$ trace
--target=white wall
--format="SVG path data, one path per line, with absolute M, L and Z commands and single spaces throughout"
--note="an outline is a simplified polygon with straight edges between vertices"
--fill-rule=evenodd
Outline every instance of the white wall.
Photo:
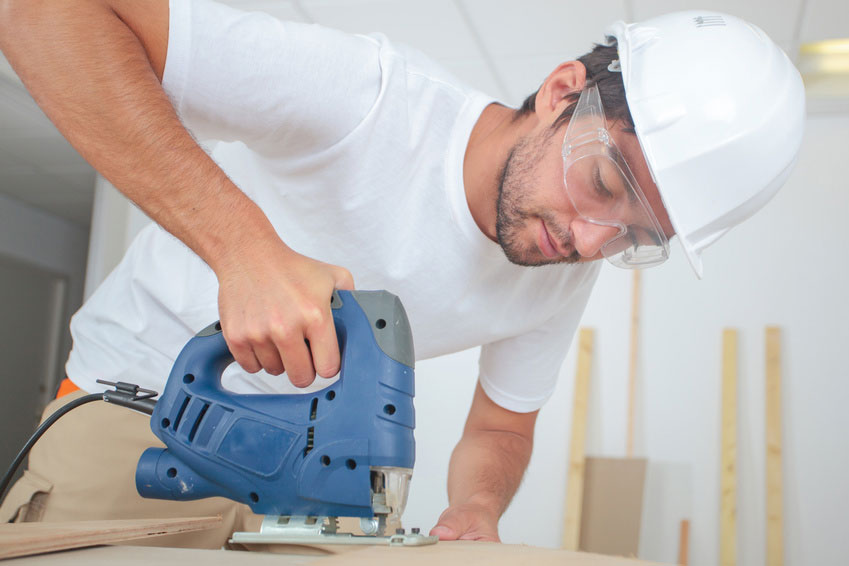
M 671 562 L 676 559 L 679 519 L 691 519 L 691 565 L 717 564 L 718 546 L 721 330 L 731 326 L 740 330 L 738 470 L 738 564 L 763 564 L 765 552 L 763 328 L 772 323 L 783 328 L 785 563 L 789 566 L 841 563 L 849 553 L 849 538 L 843 533 L 849 521 L 849 449 L 843 433 L 849 429 L 849 381 L 842 351 L 849 342 L 849 307 L 845 298 L 849 272 L 844 256 L 849 234 L 849 182 L 844 168 L 849 127 L 848 116 L 811 117 L 799 162 L 788 184 L 765 209 L 705 253 L 705 280 L 697 281 L 675 243 L 669 264 L 644 273 L 638 404 L 637 453 L 650 459 L 640 557 Z M 477 375 L 476 350 L 419 363 L 417 370 L 418 461 L 405 520 L 406 525 L 430 528 L 446 504 L 445 479 L 449 454 L 460 434 Z M 625 446 L 630 273 L 605 266 L 582 323 L 596 329 L 587 448 L 591 455 L 624 456 Z M 535 452 L 522 488 L 500 524 L 503 541 L 556 547 L 560 544 L 575 357 L 570 351 L 557 391 L 539 417 Z M 97 237 L 115 237 L 127 242 L 145 219 L 125 205 L 110 222 L 95 220 L 91 250 L 98 250 Z

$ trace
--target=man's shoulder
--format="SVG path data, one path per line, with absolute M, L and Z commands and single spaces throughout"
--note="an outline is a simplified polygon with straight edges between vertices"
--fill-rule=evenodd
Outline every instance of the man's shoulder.
M 444 88 L 452 89 L 463 95 L 482 94 L 452 72 L 447 67 L 413 45 L 395 41 L 391 38 L 381 33 L 372 33 L 363 37 L 373 40 L 379 48 L 384 59 L 394 61 L 408 76 L 427 81 Z

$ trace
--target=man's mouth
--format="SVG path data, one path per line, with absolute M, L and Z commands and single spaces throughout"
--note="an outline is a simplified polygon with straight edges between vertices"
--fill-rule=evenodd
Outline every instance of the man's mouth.
M 545 221 L 540 220 L 540 228 L 538 238 L 538 247 L 544 256 L 549 259 L 554 259 L 562 255 L 558 250 L 557 245 L 545 225 Z

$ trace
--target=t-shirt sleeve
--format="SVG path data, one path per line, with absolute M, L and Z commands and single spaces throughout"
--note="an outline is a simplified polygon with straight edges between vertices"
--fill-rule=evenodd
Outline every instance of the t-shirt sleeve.
M 592 265 L 565 302 L 546 323 L 528 332 L 482 346 L 479 363 L 479 378 L 481 386 L 489 398 L 500 406 L 514 412 L 527 413 L 541 408 L 554 392 L 560 370 L 588 300 L 599 271 L 599 265 Z
M 381 90 L 380 45 L 376 38 L 350 35 L 316 25 L 282 21 L 261 12 L 244 12 L 206 0 L 172 0 L 170 4 L 169 43 L 162 85 L 184 124 L 198 140 L 241 141 L 258 151 L 269 150 L 293 154 L 319 151 L 341 140 L 363 120 L 373 106 Z

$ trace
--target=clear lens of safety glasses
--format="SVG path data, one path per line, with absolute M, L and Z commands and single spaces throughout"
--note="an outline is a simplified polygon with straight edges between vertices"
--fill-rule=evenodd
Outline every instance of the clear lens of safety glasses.
M 582 92 L 565 134 L 562 150 L 566 191 L 577 213 L 585 220 L 595 225 L 596 229 L 592 231 L 603 256 L 616 266 L 628 268 L 646 268 L 663 263 L 669 256 L 669 243 L 647 200 L 607 128 L 603 108 L 597 86 L 593 85 Z

